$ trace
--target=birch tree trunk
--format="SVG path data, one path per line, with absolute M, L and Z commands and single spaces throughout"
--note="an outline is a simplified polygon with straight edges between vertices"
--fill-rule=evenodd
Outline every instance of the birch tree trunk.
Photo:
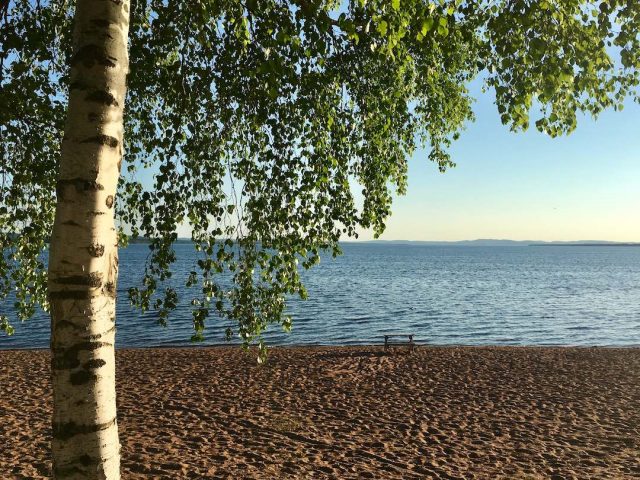
M 52 452 L 55 478 L 118 479 L 120 464 L 115 392 L 115 303 L 118 266 L 117 243 L 113 209 L 122 156 L 123 140 L 123 113 L 128 65 L 127 41 L 129 22 L 129 0 L 77 0 L 76 7 L 68 111 L 57 188 L 57 208 L 51 241 L 49 265 L 49 294 L 51 309 L 52 382 L 54 407 Z

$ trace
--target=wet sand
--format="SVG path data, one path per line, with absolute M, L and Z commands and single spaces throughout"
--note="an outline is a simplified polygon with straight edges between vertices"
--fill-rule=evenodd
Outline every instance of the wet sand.
M 576 348 L 419 347 L 412 356 L 400 351 L 388 356 L 378 347 L 330 348 L 273 348 L 267 366 L 257 366 L 254 356 L 232 348 L 154 349 L 121 350 L 116 353 L 123 479 L 229 478 L 234 479 L 429 479 L 627 479 L 640 478 L 640 349 Z M 47 479 L 51 466 L 49 447 L 51 412 L 48 351 L 0 351 L 0 479 Z

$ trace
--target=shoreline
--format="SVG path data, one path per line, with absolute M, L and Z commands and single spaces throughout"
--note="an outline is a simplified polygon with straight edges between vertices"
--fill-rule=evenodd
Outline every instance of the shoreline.
M 531 344 L 521 345 L 499 344 L 441 344 L 421 343 L 415 340 L 414 344 L 416 348 L 439 349 L 455 348 L 472 349 L 571 349 L 580 349 L 629 350 L 640 349 L 640 344 L 620 345 L 613 344 L 591 345 L 557 344 Z M 141 346 L 135 346 L 115 347 L 116 351 L 158 350 L 174 349 L 179 350 L 224 349 L 237 349 L 242 350 L 241 344 L 222 344 L 192 345 L 184 345 L 180 344 Z M 384 348 L 384 343 L 373 343 L 369 344 L 344 344 L 340 345 L 332 344 L 267 344 L 267 350 L 294 349 L 371 349 Z M 0 347 L 0 352 L 36 352 L 49 351 L 50 347 L 28 347 L 4 348 Z M 258 348 L 252 344 L 251 350 Z
M 402 349 L 386 355 L 381 346 L 310 347 L 272 347 L 267 364 L 258 367 L 254 352 L 245 352 L 236 346 L 190 347 L 126 348 L 116 351 L 118 406 L 123 478 L 138 479 L 236 478 L 259 479 L 387 479 L 516 478 L 525 479 L 639 478 L 640 466 L 640 349 L 625 347 L 419 346 L 411 356 Z M 4 444 L 0 465 L 0 478 L 47 479 L 51 465 L 49 450 L 51 413 L 48 350 L 0 350 L 0 444 Z

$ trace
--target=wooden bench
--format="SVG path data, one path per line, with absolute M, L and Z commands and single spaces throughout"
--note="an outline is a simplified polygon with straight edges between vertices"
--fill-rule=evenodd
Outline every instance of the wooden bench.
M 408 346 L 409 352 L 413 352 L 415 348 L 415 344 L 413 340 L 414 334 L 388 334 L 384 335 L 385 339 L 384 348 L 384 352 L 388 351 L 392 347 L 399 347 Z M 392 340 L 397 339 L 404 338 L 406 337 L 409 341 Z

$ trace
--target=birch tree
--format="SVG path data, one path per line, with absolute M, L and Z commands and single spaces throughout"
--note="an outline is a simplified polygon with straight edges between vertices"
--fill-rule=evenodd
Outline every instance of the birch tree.
M 59 478 L 118 478 L 118 450 L 114 388 L 114 297 L 117 290 L 117 246 L 140 234 L 150 239 L 150 254 L 138 288 L 126 292 L 137 308 L 156 311 L 159 324 L 183 320 L 171 316 L 178 294 L 166 284 L 174 259 L 178 225 L 188 225 L 200 257 L 185 284 L 191 288 L 193 341 L 203 338 L 206 324 L 224 320 L 234 323 L 225 333 L 265 350 L 260 336 L 271 323 L 292 328 L 284 309 L 288 295 L 307 296 L 299 272 L 317 263 L 321 253 L 340 254 L 338 239 L 356 235 L 360 227 L 382 233 L 394 195 L 406 191 L 407 159 L 423 144 L 440 171 L 455 165 L 447 150 L 473 116 L 467 84 L 479 76 L 494 99 L 503 123 L 514 131 L 534 127 L 551 136 L 570 133 L 583 113 L 596 116 L 606 108 L 619 109 L 638 93 L 640 5 L 636 0 L 500 0 L 494 1 L 352 0 L 344 5 L 332 0 L 211 0 L 199 2 L 134 1 L 131 5 L 128 90 L 126 94 L 128 1 L 120 0 L 2 1 L 0 37 L 0 123 L 2 158 L 0 169 L 0 299 L 15 291 L 16 305 L 0 310 L 0 329 L 11 334 L 13 321 L 27 319 L 39 306 L 52 312 L 52 376 L 54 388 L 54 475 Z M 142 182 L 146 170 L 152 174 L 153 182 Z
M 129 23 L 129 1 L 77 0 L 75 12 L 70 67 L 67 115 L 62 142 L 56 193 L 57 203 L 51 236 L 48 272 L 48 296 L 51 314 L 52 385 L 54 410 L 52 428 L 53 473 L 55 478 L 111 479 L 119 476 L 119 453 L 115 393 L 115 302 L 118 271 L 117 238 L 113 210 L 123 151 L 123 120 L 128 64 L 127 44 Z

